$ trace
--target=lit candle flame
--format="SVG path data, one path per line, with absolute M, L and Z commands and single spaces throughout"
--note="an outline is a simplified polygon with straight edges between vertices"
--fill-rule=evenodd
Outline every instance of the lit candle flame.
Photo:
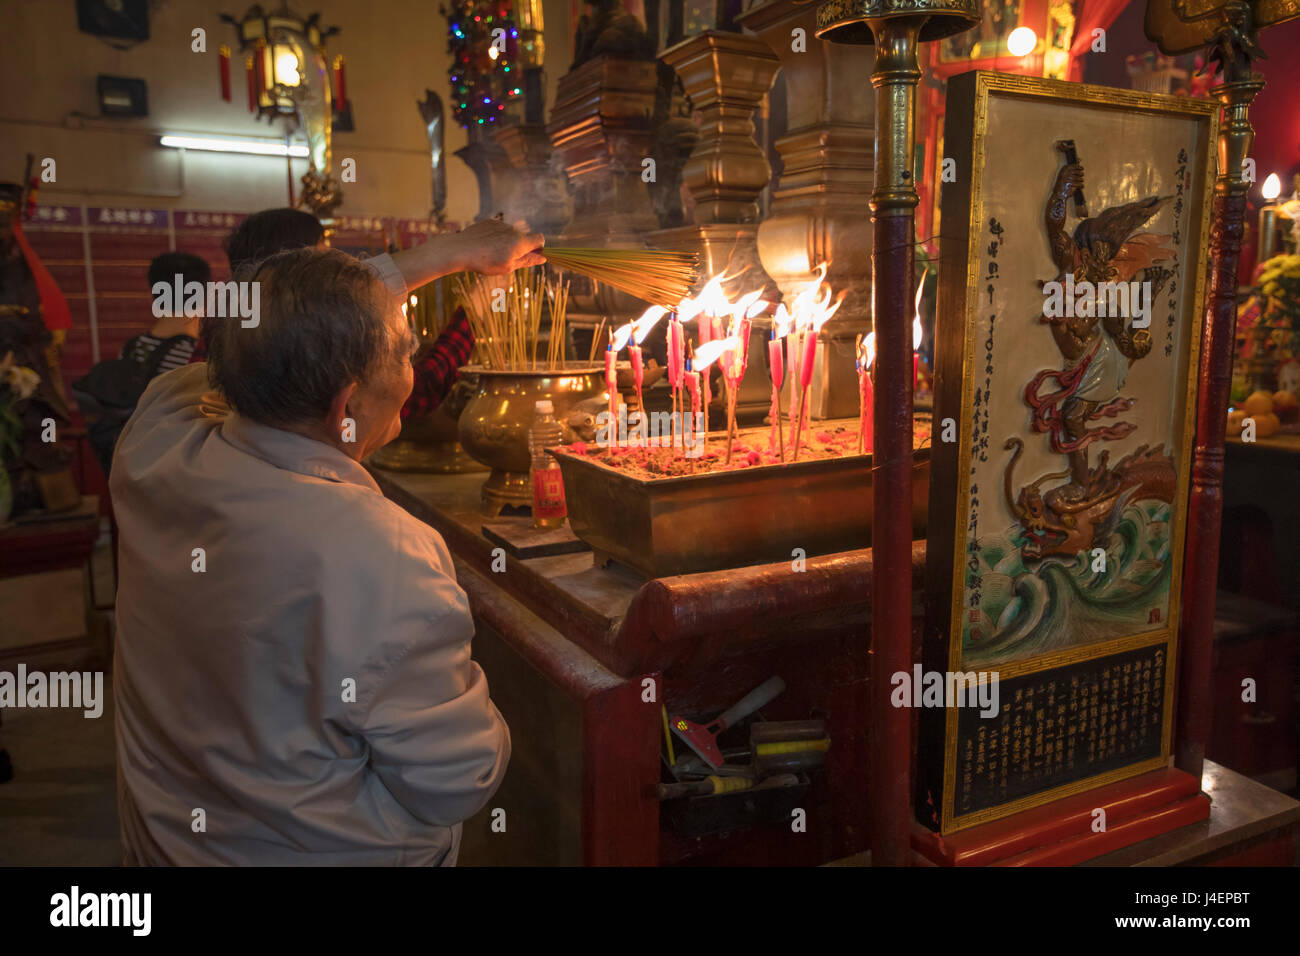
M 919 313 L 924 287 L 925 280 L 928 275 L 928 266 L 924 271 L 918 286 L 914 302 L 914 319 L 912 324 L 913 340 L 913 351 L 919 351 L 923 338 L 923 329 Z
M 846 293 L 842 292 L 832 304 L 832 292 L 829 286 L 822 288 L 830 264 L 828 260 L 815 267 L 816 278 L 804 284 L 803 288 L 793 296 L 789 310 L 795 328 L 817 332 L 835 313 L 841 305 Z
M 782 338 L 790 334 L 794 327 L 795 322 L 794 318 L 787 309 L 784 303 L 778 305 L 776 312 L 773 319 L 774 338 Z
M 615 353 L 619 352 L 627 345 L 633 330 L 633 323 L 627 323 L 614 331 L 610 337 L 610 346 Z
M 632 323 L 635 344 L 639 346 L 646 337 L 669 310 L 661 306 L 650 306 L 637 320 Z
M 760 299 L 763 290 L 759 289 L 745 295 L 736 301 L 730 310 L 734 321 L 748 316 L 750 308 Z
M 692 365 L 694 371 L 704 371 L 726 352 L 735 350 L 741 346 L 740 340 L 735 335 L 726 338 L 714 340 L 703 344 L 695 350 Z
M 1262 197 L 1267 201 L 1271 202 L 1279 197 L 1281 192 L 1281 182 L 1277 173 L 1271 173 L 1266 179 L 1261 189 Z
M 874 363 L 876 352 L 876 346 L 875 341 L 876 335 L 874 331 L 869 333 L 864 337 L 859 337 L 858 349 L 859 353 L 859 357 L 858 362 L 860 369 L 865 370 L 870 368 Z

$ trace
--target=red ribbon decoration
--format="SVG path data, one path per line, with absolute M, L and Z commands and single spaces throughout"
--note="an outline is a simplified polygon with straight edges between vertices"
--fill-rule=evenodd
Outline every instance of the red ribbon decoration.
M 1024 397 L 1033 410 L 1032 425 L 1035 432 L 1050 432 L 1050 445 L 1054 453 L 1066 454 L 1085 448 L 1096 440 L 1115 440 L 1131 434 L 1137 427 L 1133 423 L 1122 422 L 1115 425 L 1087 429 L 1077 440 L 1062 440 L 1065 424 L 1062 408 L 1066 400 L 1076 393 L 1085 373 L 1095 357 L 1100 340 L 1080 362 L 1072 368 L 1063 370 L 1046 369 L 1039 372 L 1025 388 Z M 1088 422 L 1105 417 L 1113 417 L 1133 406 L 1135 399 L 1118 397 L 1092 411 L 1087 417 Z M 1039 396 L 1039 390 L 1048 379 L 1054 379 L 1061 388 L 1044 396 Z
M 65 298 L 49 272 L 35 253 L 22 230 L 20 222 L 16 220 L 13 224 L 13 235 L 23 255 L 38 290 L 44 324 L 51 331 L 71 328 L 72 324 L 70 311 Z
M 259 103 L 261 93 L 267 89 L 266 56 L 266 49 L 265 44 L 259 41 L 254 51 L 253 61 L 254 69 L 254 82 L 257 96 Z
M 335 109 L 340 112 L 345 110 L 347 106 L 347 95 L 344 63 L 344 59 L 342 55 L 337 55 L 334 61 L 334 68 L 337 91 Z
M 223 45 L 219 49 L 219 68 L 222 99 L 229 103 L 232 99 L 230 68 L 230 58 L 231 52 L 229 46 Z

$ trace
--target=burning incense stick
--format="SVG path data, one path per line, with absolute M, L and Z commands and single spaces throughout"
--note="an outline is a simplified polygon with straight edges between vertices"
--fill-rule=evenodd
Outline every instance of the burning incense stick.
M 675 308 L 679 301 L 687 296 L 696 278 L 696 259 L 695 254 L 655 250 L 558 247 L 546 247 L 542 251 L 549 262 L 556 267 L 573 271 L 667 309 Z
M 538 368 L 538 352 L 543 311 L 549 302 L 551 319 L 546 361 L 548 369 L 562 368 L 564 364 L 568 286 L 556 280 L 548 281 L 540 268 L 518 270 L 511 276 L 488 277 L 463 274 L 453 277 L 453 289 L 465 308 L 475 337 L 475 346 L 482 363 L 492 369 L 519 371 Z

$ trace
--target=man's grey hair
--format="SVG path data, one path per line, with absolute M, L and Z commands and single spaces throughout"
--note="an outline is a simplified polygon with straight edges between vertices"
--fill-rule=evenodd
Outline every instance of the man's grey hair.
M 324 420 L 337 393 L 351 383 L 363 381 L 383 364 L 405 356 L 406 342 L 395 342 L 384 313 L 392 300 L 382 282 L 362 262 L 338 250 L 303 248 L 275 254 L 251 269 L 242 269 L 235 279 L 260 283 L 260 319 L 255 327 L 244 327 L 239 320 L 208 317 L 202 325 L 208 345 L 209 379 L 237 413 L 263 424 L 282 427 L 315 423 Z

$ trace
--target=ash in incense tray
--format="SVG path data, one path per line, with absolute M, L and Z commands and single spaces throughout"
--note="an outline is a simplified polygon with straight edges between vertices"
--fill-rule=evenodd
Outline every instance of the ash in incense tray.
M 680 446 L 671 448 L 666 437 L 661 445 L 652 444 L 611 447 L 582 442 L 565 446 L 563 450 L 640 480 L 724 472 L 767 467 L 780 467 L 783 463 L 778 452 L 770 448 L 768 428 L 741 430 L 732 442 L 731 461 L 727 462 L 727 441 L 722 433 L 711 433 L 706 447 L 696 457 L 687 457 Z M 804 433 L 799 462 L 858 456 L 858 433 L 856 420 L 839 423 L 829 423 Z M 916 421 L 914 425 L 914 448 L 928 447 L 931 433 L 929 422 Z M 787 447 L 784 465 L 792 464 L 792 449 Z

